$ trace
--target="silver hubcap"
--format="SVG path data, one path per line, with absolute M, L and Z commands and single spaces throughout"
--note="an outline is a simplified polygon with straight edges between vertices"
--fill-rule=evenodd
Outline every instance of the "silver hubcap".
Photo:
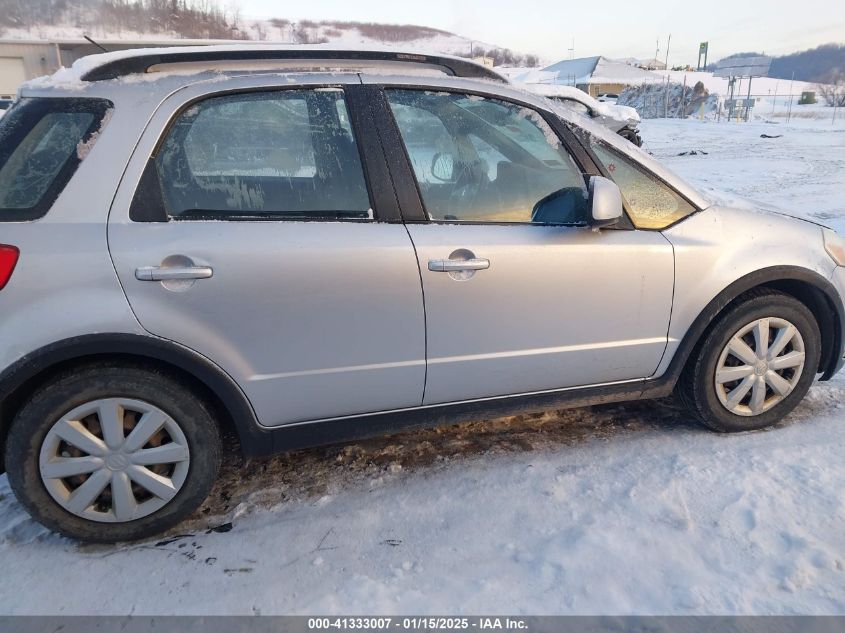
M 791 393 L 799 381 L 803 371 L 805 358 L 804 341 L 798 329 L 788 321 L 773 317 L 759 319 L 743 327 L 730 340 L 721 353 L 716 367 L 715 380 L 716 392 L 722 405 L 732 413 L 744 416 L 755 416 L 767 411 L 781 402 Z
M 49 494 L 66 510 L 85 519 L 102 522 L 125 522 L 144 517 L 163 507 L 177 494 L 187 477 L 189 465 L 189 451 L 186 438 L 177 423 L 162 410 L 146 402 L 123 398 L 111 398 L 92 401 L 70 411 L 52 426 L 42 444 L 39 461 L 40 476 Z

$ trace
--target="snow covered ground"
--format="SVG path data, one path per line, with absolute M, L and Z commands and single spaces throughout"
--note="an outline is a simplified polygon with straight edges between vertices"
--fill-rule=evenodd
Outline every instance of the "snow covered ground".
M 832 108 L 822 108 L 827 114 L 826 118 L 795 117 L 787 124 L 782 116 L 770 117 L 770 106 L 756 112 L 757 120 L 747 123 L 690 119 L 686 120 L 652 119 L 644 121 L 640 126 L 645 148 L 687 180 L 718 199 L 737 205 L 767 206 L 779 208 L 814 221 L 826 223 L 845 235 L 845 115 L 832 122 Z M 806 106 L 818 112 L 820 107 Z M 779 107 L 774 114 L 782 113 Z
M 669 402 L 649 402 L 589 408 L 415 432 L 342 447 L 313 450 L 245 464 L 230 455 L 220 483 L 199 515 L 166 538 L 114 547 L 79 545 L 39 528 L 15 501 L 4 476 L 0 478 L 0 613 L 103 614 L 395 613 L 652 614 L 845 614 L 845 377 L 817 385 L 786 423 L 770 431 L 726 436 L 703 431 Z M 845 229 L 845 126 L 804 119 L 790 125 L 759 122 L 744 125 L 686 120 L 644 122 L 645 147 L 695 184 L 727 190 L 723 197 L 746 196 L 765 204 L 778 204 Z

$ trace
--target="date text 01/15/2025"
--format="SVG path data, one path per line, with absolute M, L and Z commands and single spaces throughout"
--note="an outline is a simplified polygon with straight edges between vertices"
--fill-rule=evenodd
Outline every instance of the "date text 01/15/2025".
M 528 626 L 526 620 L 518 618 L 480 617 L 471 618 L 465 617 L 454 618 L 450 617 L 339 617 L 335 618 L 308 618 L 308 630 L 346 629 L 351 630 L 388 630 L 392 629 L 409 630 L 441 631 L 454 630 L 527 630 Z

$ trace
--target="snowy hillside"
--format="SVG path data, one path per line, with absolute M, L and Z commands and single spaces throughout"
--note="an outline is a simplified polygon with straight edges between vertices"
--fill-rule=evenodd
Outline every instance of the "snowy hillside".
M 430 28 L 405 25 L 360 24 L 333 22 L 291 22 L 284 20 L 242 19 L 234 39 L 262 41 L 278 43 L 300 43 L 304 44 L 325 43 L 355 46 L 392 44 L 433 51 L 468 56 L 473 48 L 495 48 L 495 45 L 470 40 L 459 35 Z M 99 41 L 143 39 L 155 40 L 185 39 L 180 33 L 172 31 L 152 32 L 129 29 L 116 30 L 96 25 L 86 28 L 69 25 L 40 25 L 29 29 L 10 28 L 3 31 L 0 37 L 11 39 L 76 39 L 88 35 Z
M 324 22 L 301 21 L 293 22 L 283 19 L 241 18 L 229 37 L 223 37 L 218 33 L 216 37 L 204 38 L 222 42 L 230 40 L 293 44 L 312 44 L 325 43 L 358 48 L 370 46 L 383 47 L 387 45 L 422 52 L 449 54 L 465 57 L 489 55 L 501 63 L 536 63 L 536 56 L 516 53 L 495 44 L 474 40 L 446 31 L 420 26 L 328 21 Z M 7 28 L 0 30 L 0 39 L 25 39 L 54 40 L 79 39 L 87 35 L 106 45 L 110 42 L 179 40 L 195 38 L 173 30 L 155 31 L 92 24 L 86 27 L 69 24 L 42 25 L 25 28 Z

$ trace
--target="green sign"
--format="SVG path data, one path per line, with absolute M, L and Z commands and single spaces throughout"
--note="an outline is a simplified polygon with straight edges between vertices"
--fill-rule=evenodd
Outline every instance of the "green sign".
M 708 42 L 704 42 L 700 43 L 700 54 L 706 54 L 708 49 Z

